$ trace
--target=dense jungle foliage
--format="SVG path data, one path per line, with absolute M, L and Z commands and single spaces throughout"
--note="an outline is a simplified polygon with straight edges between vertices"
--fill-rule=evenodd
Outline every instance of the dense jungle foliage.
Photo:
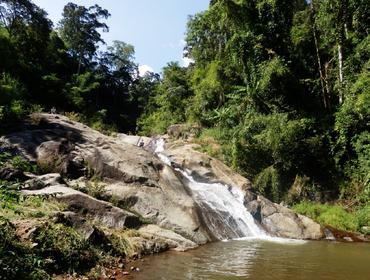
M 169 124 L 182 122 L 195 123 L 205 128 L 199 137 L 204 146 L 211 145 L 210 138 L 221 144 L 221 151 L 215 153 L 241 173 L 252 180 L 258 191 L 277 202 L 296 203 L 304 199 L 308 200 L 325 201 L 340 198 L 349 200 L 356 204 L 368 203 L 370 195 L 370 43 L 369 31 L 370 5 L 368 1 L 318 0 L 308 2 L 303 0 L 288 1 L 278 0 L 216 0 L 211 2 L 208 10 L 190 17 L 186 37 L 186 55 L 194 61 L 188 68 L 182 68 L 175 64 L 170 64 L 164 68 L 162 80 L 150 97 L 144 113 L 140 118 L 140 126 L 143 133 L 162 133 Z M 206 151 L 212 152 L 212 148 L 204 147 Z
M 108 11 L 98 6 L 86 7 L 70 3 L 64 7 L 62 20 L 54 27 L 44 11 L 29 0 L 0 0 L 0 118 L 2 131 L 10 129 L 29 112 L 48 111 L 53 107 L 73 118 L 78 119 L 102 131 L 138 132 L 147 135 L 163 133 L 170 124 L 185 123 L 203 128 L 197 140 L 205 151 L 212 153 L 252 180 L 258 192 L 277 202 L 283 201 L 292 205 L 304 200 L 322 202 L 340 199 L 352 207 L 365 207 L 370 201 L 370 38 L 369 34 L 370 2 L 365 0 L 292 0 L 211 0 L 208 10 L 190 17 L 187 28 L 185 54 L 193 62 L 186 68 L 173 61 L 163 68 L 163 74 L 148 73 L 141 77 L 134 59 L 134 47 L 122 41 L 115 41 L 103 51 L 98 48 L 104 43 L 99 32 L 108 30 L 105 20 L 110 16 Z

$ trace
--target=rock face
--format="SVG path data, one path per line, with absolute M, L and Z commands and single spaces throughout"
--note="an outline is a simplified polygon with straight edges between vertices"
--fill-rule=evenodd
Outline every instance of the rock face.
M 272 202 L 261 196 L 256 196 L 258 197 L 246 203 L 246 207 L 253 216 L 263 227 L 266 231 L 275 236 L 287 238 L 304 239 L 314 239 L 312 240 L 320 239 L 325 237 L 324 232 L 320 225 L 316 223 L 312 220 L 304 216 L 298 214 L 287 208 Z
M 196 206 L 193 200 L 189 195 L 180 177 L 169 167 L 164 165 L 155 155 L 131 143 L 126 143 L 122 139 L 129 139 L 132 143 L 132 137 L 123 137 L 115 138 L 106 136 L 79 123 L 74 122 L 63 116 L 57 115 L 41 114 L 38 118 L 42 120 L 39 125 L 26 127 L 27 129 L 0 138 L 0 143 L 11 145 L 33 162 L 46 162 L 46 166 L 56 167 L 56 170 L 47 171 L 61 173 L 68 177 L 68 172 L 72 167 L 92 172 L 104 181 L 106 195 L 117 202 L 123 208 L 138 214 L 144 219 L 165 229 L 171 230 L 189 240 L 188 244 L 203 244 L 211 240 L 198 217 Z M 88 207 L 90 203 L 95 204 L 96 200 L 68 187 L 68 185 L 29 182 L 26 194 L 61 194 L 61 199 L 65 203 L 74 205 L 77 203 L 82 209 L 93 210 Z M 113 218 L 104 217 L 106 221 L 111 221 L 112 225 L 121 223 Z M 58 165 L 52 165 L 57 159 Z M 100 211 L 105 211 L 103 206 Z M 74 175 L 69 179 L 75 179 Z
M 230 186 L 236 187 L 242 190 L 245 196 L 245 206 L 255 219 L 270 235 L 287 238 L 304 239 L 320 239 L 326 237 L 321 226 L 305 216 L 299 215 L 287 208 L 272 202 L 262 196 L 258 196 L 254 194 L 250 181 L 231 170 L 231 169 L 218 160 L 201 153 L 194 150 L 197 146 L 195 145 L 183 145 L 179 146 L 175 145 L 169 146 L 165 153 L 173 160 L 174 164 L 186 169 L 191 170 L 194 177 L 201 181 L 214 182 L 220 182 Z
M 191 175 L 199 181 L 212 182 L 221 182 L 231 186 L 235 186 L 243 190 L 251 189 L 252 187 L 250 181 L 233 171 L 220 161 L 205 154 L 196 151 L 197 145 L 193 144 L 178 145 L 174 144 L 169 144 L 165 152 L 171 159 L 175 165 L 185 169 L 191 170 Z
M 58 174 L 32 178 L 26 184 L 25 194 L 55 194 L 58 200 L 66 204 L 68 212 L 75 213 L 69 216 L 76 226 L 80 224 L 79 220 L 88 217 L 101 223 L 108 227 L 119 228 L 138 228 L 142 234 L 159 241 L 154 243 L 147 240 L 140 245 L 145 250 L 161 251 L 167 249 L 185 250 L 213 240 L 188 187 L 188 183 L 182 174 L 176 171 L 172 166 L 191 171 L 191 175 L 199 182 L 220 182 L 244 191 L 245 205 L 259 223 L 270 235 L 284 237 L 304 239 L 319 239 L 325 237 L 320 225 L 305 217 L 296 214 L 283 206 L 277 205 L 260 196 L 256 196 L 253 192 L 251 184 L 247 179 L 234 172 L 218 160 L 196 151 L 194 145 L 179 145 L 174 142 L 169 144 L 165 152 L 171 160 L 172 167 L 164 164 L 152 153 L 136 145 L 143 139 L 145 148 L 151 148 L 151 139 L 119 134 L 116 138 L 106 136 L 83 125 L 58 115 L 41 114 L 38 118 L 42 121 L 37 125 L 31 125 L 22 131 L 1 137 L 0 142 L 14 147 L 32 161 L 44 164 L 48 171 L 62 174 L 66 181 L 62 180 Z M 105 200 L 114 201 L 114 207 L 111 203 L 99 200 L 71 188 L 72 180 L 90 172 L 104 181 L 103 196 Z M 81 227 L 88 234 L 93 229 Z M 152 225 L 142 225 L 143 221 Z M 79 218 L 71 218 L 74 215 L 79 215 Z

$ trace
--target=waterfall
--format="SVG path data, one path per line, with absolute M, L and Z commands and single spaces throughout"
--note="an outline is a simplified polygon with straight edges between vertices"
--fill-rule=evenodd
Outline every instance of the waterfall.
M 201 215 L 210 232 L 219 240 L 225 240 L 249 237 L 258 238 L 267 238 L 266 233 L 259 228 L 251 214 L 247 210 L 244 205 L 244 196 L 242 191 L 237 188 L 219 183 L 205 183 L 197 182 L 191 175 L 191 170 L 175 169 L 180 172 L 188 181 L 188 185 L 192 193 L 192 197 L 201 210 Z M 171 160 L 163 153 L 164 149 L 164 139 L 157 139 L 154 151 L 161 160 L 166 164 L 171 166 Z

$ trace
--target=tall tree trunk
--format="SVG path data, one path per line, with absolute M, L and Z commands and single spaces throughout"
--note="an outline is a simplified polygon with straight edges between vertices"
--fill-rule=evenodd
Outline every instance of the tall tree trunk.
M 325 73 L 324 80 L 326 92 L 326 95 L 327 105 L 330 112 L 331 106 L 330 107 L 331 98 L 331 92 L 329 83 L 328 79 L 329 75 L 329 72 L 331 68 L 331 64 L 334 58 L 331 59 L 331 60 L 325 63 L 325 68 L 324 66 Z
M 342 44 L 339 43 L 338 46 L 338 52 L 339 76 L 340 87 L 339 94 L 339 104 L 342 104 L 343 102 L 344 97 L 343 94 L 343 48 Z
M 319 71 L 321 88 L 324 107 L 324 108 L 328 108 L 328 103 L 327 96 L 325 88 L 325 78 L 322 69 L 322 65 L 320 56 L 318 39 L 315 21 L 315 12 L 314 7 L 313 0 L 311 0 L 310 6 L 311 10 L 312 28 L 313 35 L 314 39 L 316 53 Z
M 344 99 L 343 87 L 344 75 L 343 71 L 344 59 L 344 44 L 346 36 L 346 26 L 348 19 L 348 0 L 339 0 L 338 5 L 338 9 L 336 22 L 338 51 L 338 65 L 339 85 L 340 83 L 339 92 L 339 102 L 340 106 L 343 103 Z

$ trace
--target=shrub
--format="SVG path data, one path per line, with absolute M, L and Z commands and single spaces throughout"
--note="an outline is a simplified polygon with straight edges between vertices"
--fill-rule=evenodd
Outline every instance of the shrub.
M 27 160 L 23 158 L 24 157 L 17 155 L 19 156 L 16 156 L 11 159 L 11 163 L 13 167 L 23 172 L 30 172 L 37 173 L 37 166 L 33 164 L 32 164 Z
M 41 113 L 46 110 L 44 108 L 42 105 L 36 104 L 32 104 L 29 108 L 29 113 Z
M 52 272 L 59 271 L 57 272 L 70 271 L 81 271 L 93 267 L 98 259 L 97 255 L 95 251 L 88 242 L 84 240 L 75 230 L 61 224 L 47 224 L 40 228 L 39 228 L 35 234 L 34 241 L 38 243 L 37 250 L 38 248 L 39 253 L 43 258 L 47 258 L 52 260 L 48 267 L 48 271 Z
M 25 90 L 22 84 L 8 74 L 3 73 L 0 77 L 0 118 L 1 124 L 8 124 L 19 120 L 23 118 L 26 112 L 25 107 L 24 98 L 25 94 Z
M 7 209 L 12 210 L 16 212 L 18 211 L 18 205 L 22 198 L 22 197 L 18 191 L 14 189 L 17 185 L 13 185 L 10 183 L 6 181 L 0 181 L 0 209 Z
M 28 280 L 46 280 L 51 278 L 44 270 L 44 261 L 30 251 L 32 250 L 20 242 L 15 233 L 15 229 L 9 221 L 0 218 L 0 279 L 15 280 L 21 279 Z
M 194 141 L 200 145 L 199 151 L 206 153 L 211 156 L 219 159 L 223 161 L 225 161 L 224 152 L 223 146 L 219 143 L 222 143 L 222 139 L 224 138 L 224 132 L 222 128 L 218 127 L 214 128 L 208 129 L 204 129 Z
M 81 115 L 79 113 L 73 112 L 66 112 L 64 113 L 66 117 L 67 117 L 71 120 L 73 121 L 80 122 L 82 121 Z
M 315 220 L 320 223 L 325 225 L 329 225 L 340 230 L 358 232 L 366 233 L 366 227 L 370 227 L 370 205 L 366 205 L 365 207 L 359 207 L 352 212 L 346 211 L 343 207 L 339 205 L 335 205 L 321 204 L 309 202 L 302 202 L 296 205 L 292 208 L 299 213 L 307 216 Z

